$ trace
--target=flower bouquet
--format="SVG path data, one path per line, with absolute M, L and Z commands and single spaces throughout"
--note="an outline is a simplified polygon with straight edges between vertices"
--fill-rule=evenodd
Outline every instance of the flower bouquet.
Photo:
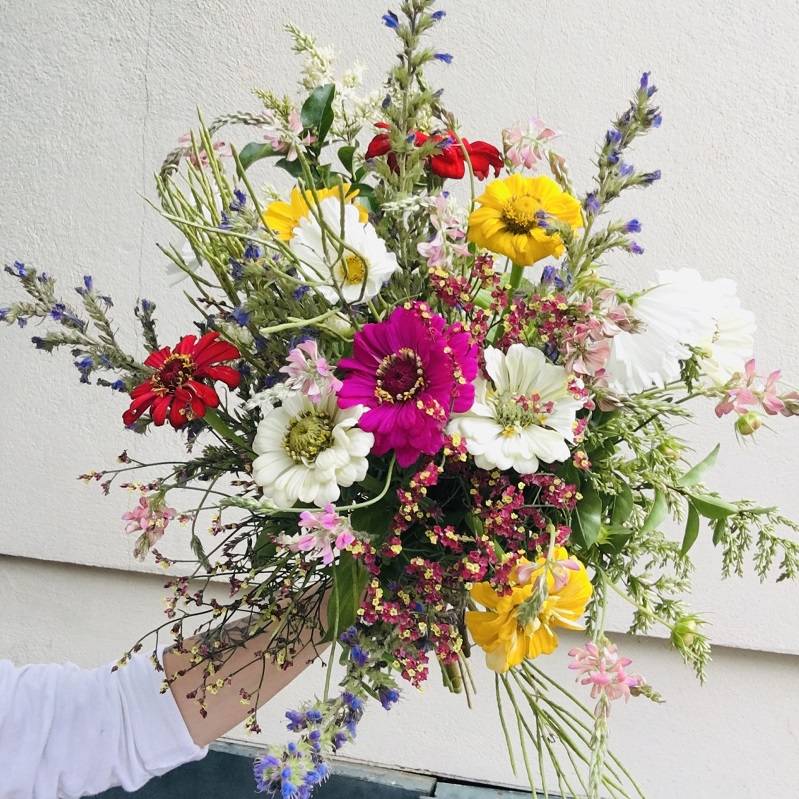
M 607 744 L 610 706 L 617 698 L 659 701 L 658 695 L 605 634 L 605 608 L 614 593 L 633 606 L 633 634 L 663 624 L 675 649 L 702 680 L 711 653 L 703 620 L 679 598 L 689 587 L 691 547 L 700 535 L 713 535 L 725 575 L 741 572 L 749 553 L 761 578 L 777 568 L 781 579 L 799 575 L 799 544 L 779 533 L 799 529 L 775 509 L 722 498 L 705 485 L 718 448 L 696 463 L 672 428 L 692 415 L 688 399 L 710 398 L 719 417 L 732 417 L 739 436 L 753 436 L 769 415 L 799 415 L 799 394 L 782 386 L 779 371 L 762 376 L 752 358 L 754 323 L 730 280 L 704 280 L 694 269 L 660 270 L 644 291 L 627 290 L 613 279 L 613 259 L 640 255 L 638 219 L 614 219 L 609 208 L 621 193 L 655 184 L 661 173 L 634 167 L 628 159 L 632 143 L 662 123 L 648 72 L 598 145 L 596 182 L 585 194 L 575 190 L 552 128 L 537 120 L 503 130 L 493 143 L 468 139 L 424 71 L 453 61 L 428 45 L 428 36 L 445 15 L 431 0 L 405 0 L 382 18 L 398 45 L 398 56 L 379 93 L 362 95 L 358 69 L 334 78 L 330 54 L 293 26 L 287 28 L 304 62 L 298 100 L 258 90 L 262 110 L 219 117 L 181 140 L 155 177 L 161 213 L 184 237 L 184 247 L 161 247 L 196 314 L 195 328 L 172 346 L 158 339 L 155 304 L 141 298 L 134 309 L 148 352 L 143 361 L 123 349 L 109 316 L 112 300 L 86 275 L 76 307 L 58 296 L 52 277 L 18 261 L 5 268 L 28 296 L 0 310 L 5 323 L 48 323 L 32 340 L 38 349 L 70 351 L 82 381 L 117 391 L 124 426 L 131 432 L 181 436 L 187 455 L 178 463 L 149 464 L 123 451 L 118 465 L 82 475 L 109 492 L 113 484 L 142 469 L 142 481 L 121 483 L 137 500 L 124 518 L 137 554 L 172 568 L 176 561 L 162 552 L 176 520 L 186 525 L 195 557 L 192 575 L 171 578 L 166 621 L 149 635 L 170 634 L 179 652 L 199 621 L 202 644 L 192 649 L 193 697 L 203 711 L 207 695 L 227 689 L 216 673 L 235 648 L 268 631 L 268 642 L 256 659 L 289 665 L 309 628 L 330 645 L 318 655 L 345 667 L 339 690 L 332 691 L 330 668 L 318 697 L 287 713 L 292 742 L 270 747 L 254 764 L 258 790 L 285 799 L 308 797 L 328 773 L 327 759 L 352 739 L 369 699 L 391 709 L 403 686 L 419 687 L 437 670 L 451 691 L 474 699 L 469 662 L 477 650 L 495 676 L 498 713 L 514 771 L 518 757 L 533 787 L 553 774 L 560 794 L 620 797 L 644 794 Z M 557 652 L 559 630 L 585 630 L 586 644 L 570 651 L 559 682 L 540 669 L 538 658 Z M 254 187 L 252 175 L 268 165 L 290 183 L 286 191 Z M 252 141 L 237 149 L 218 135 L 227 126 L 243 126 Z M 257 732 L 258 692 L 240 697 L 252 709 L 246 726 Z M 196 532 L 210 512 L 213 549 Z M 220 580 L 230 584 L 226 602 L 210 595 Z M 200 498 L 189 507 L 171 507 L 187 495 Z M 120 665 L 144 646 L 145 636 L 122 657 Z M 222 634 L 237 619 L 241 636 Z

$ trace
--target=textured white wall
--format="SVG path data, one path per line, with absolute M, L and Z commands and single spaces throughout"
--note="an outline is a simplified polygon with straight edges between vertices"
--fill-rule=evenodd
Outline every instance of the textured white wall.
M 662 1 L 548 2 L 453 0 L 435 43 L 457 59 L 433 75 L 469 136 L 497 141 L 500 126 L 536 113 L 567 133 L 562 146 L 580 187 L 589 184 L 594 147 L 612 115 L 621 109 L 642 68 L 653 70 L 666 116 L 663 128 L 637 147 L 636 163 L 664 170 L 661 184 L 624 200 L 617 213 L 638 216 L 644 224 L 642 259 L 620 259 L 615 267 L 632 281 L 647 281 L 657 267 L 695 266 L 711 277 L 732 276 L 759 319 L 757 358 L 799 383 L 799 357 L 793 336 L 799 301 L 795 275 L 799 163 L 794 152 L 799 116 L 794 77 L 799 71 L 799 7 L 776 0 L 681 3 Z M 188 316 L 171 294 L 154 241 L 178 241 L 140 197 L 152 196 L 151 175 L 180 135 L 192 127 L 196 104 L 210 117 L 226 111 L 256 107 L 252 86 L 290 91 L 297 68 L 280 25 L 290 20 L 337 47 L 343 67 L 359 57 L 375 85 L 391 60 L 392 36 L 379 25 L 381 2 L 185 0 L 4 0 L 0 10 L 0 261 L 27 260 L 76 286 L 86 272 L 116 297 L 119 329 L 141 353 L 127 310 L 138 294 L 159 301 L 165 341 L 182 333 Z M 29 329 L 0 334 L 0 553 L 25 557 L 0 559 L 0 655 L 22 660 L 70 659 L 87 664 L 109 659 L 159 614 L 158 581 L 138 572 L 118 520 L 129 499 L 120 493 L 105 499 L 73 479 L 82 471 L 110 463 L 125 445 L 143 456 L 180 451 L 166 432 L 141 440 L 119 428 L 124 398 L 80 385 L 67 359 L 32 352 Z M 716 554 L 708 543 L 699 547 L 695 605 L 708 613 L 719 648 L 708 688 L 698 689 L 672 653 L 654 639 L 633 645 L 640 668 L 670 701 L 661 709 L 635 703 L 613 714 L 620 748 L 655 796 L 751 796 L 759 789 L 783 797 L 798 779 L 795 672 L 799 653 L 799 588 L 784 584 L 760 587 L 753 578 L 720 582 Z M 426 733 L 401 733 L 379 714 L 371 719 L 354 754 L 382 762 L 510 781 L 497 738 L 483 736 L 495 719 L 488 692 L 471 716 L 431 686 L 425 700 L 409 698 L 394 720 Z M 700 456 L 720 439 L 724 446 L 712 485 L 731 496 L 750 496 L 799 517 L 797 427 L 778 419 L 753 445 L 741 448 L 707 407 L 694 431 Z M 550 668 L 563 669 L 563 649 Z

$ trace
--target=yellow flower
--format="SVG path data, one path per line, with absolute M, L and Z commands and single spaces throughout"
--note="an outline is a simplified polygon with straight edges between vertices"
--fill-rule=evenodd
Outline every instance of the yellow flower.
M 525 660 L 552 653 L 559 643 L 553 629 L 559 627 L 575 630 L 583 629 L 579 622 L 592 593 L 592 586 L 584 565 L 570 556 L 564 548 L 558 546 L 553 552 L 555 563 L 546 571 L 547 596 L 541 602 L 536 590 L 538 582 L 544 571 L 546 558 L 540 557 L 534 564 L 523 561 L 512 575 L 512 593 L 501 596 L 486 582 L 475 584 L 471 590 L 471 598 L 486 607 L 487 611 L 466 611 L 466 624 L 476 644 L 486 652 L 486 661 L 489 668 L 496 672 L 504 672 Z M 527 578 L 523 586 L 518 583 L 520 571 Z
M 301 191 L 296 185 L 291 192 L 289 202 L 277 201 L 271 203 L 263 213 L 262 217 L 266 226 L 275 232 L 281 240 L 288 241 L 292 238 L 295 227 L 299 224 L 300 220 L 309 214 L 309 206 L 315 202 L 311 191 Z M 330 197 L 340 197 L 343 193 L 346 202 L 353 203 L 359 212 L 360 221 L 365 223 L 368 219 L 368 213 L 365 207 L 355 201 L 358 194 L 358 189 L 352 189 L 348 184 L 315 190 L 319 202 Z
M 562 190 L 554 180 L 545 176 L 528 177 L 514 174 L 507 177 L 492 181 L 477 201 L 481 206 L 469 216 L 468 239 L 481 247 L 507 256 L 518 265 L 527 266 L 550 255 L 560 256 L 564 248 L 561 238 L 556 234 L 550 235 L 540 222 L 539 212 L 554 217 L 575 228 L 582 225 L 581 207 L 577 199 Z

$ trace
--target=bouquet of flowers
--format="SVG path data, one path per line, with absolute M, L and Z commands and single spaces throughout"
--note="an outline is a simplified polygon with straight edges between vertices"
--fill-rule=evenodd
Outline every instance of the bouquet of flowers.
M 82 475 L 108 492 L 119 476 L 143 469 L 143 480 L 123 484 L 138 500 L 124 517 L 138 556 L 173 566 L 161 549 L 177 519 L 188 527 L 195 558 L 192 575 L 171 578 L 165 628 L 180 651 L 200 616 L 202 644 L 191 651 L 197 704 L 226 686 L 215 674 L 234 649 L 268 630 L 268 643 L 256 657 L 288 665 L 309 627 L 330 643 L 326 659 L 346 666 L 339 691 L 331 692 L 330 674 L 318 697 L 287 713 L 293 741 L 267 750 L 254 764 L 258 789 L 275 798 L 308 797 L 328 773 L 327 758 L 353 738 L 368 699 L 391 709 L 403 685 L 422 686 L 437 665 L 447 687 L 473 701 L 469 661 L 477 648 L 496 677 L 496 701 L 512 764 L 519 753 L 532 787 L 554 773 L 561 794 L 617 797 L 644 794 L 607 745 L 610 705 L 619 698 L 660 698 L 605 634 L 605 607 L 614 593 L 633 606 L 633 634 L 663 624 L 677 651 L 702 680 L 711 652 L 703 620 L 679 598 L 689 589 L 691 547 L 700 535 L 712 535 L 725 575 L 741 572 L 749 554 L 761 579 L 777 569 L 780 579 L 799 576 L 799 544 L 780 533 L 799 529 L 774 508 L 722 498 L 705 485 L 718 448 L 696 463 L 672 428 L 692 415 L 687 400 L 708 397 L 743 437 L 753 436 L 769 415 L 799 416 L 799 393 L 782 386 L 778 370 L 763 375 L 752 358 L 754 322 L 728 279 L 707 281 L 691 268 L 659 270 L 646 290 L 630 291 L 613 280 L 613 259 L 641 255 L 638 219 L 613 219 L 610 205 L 622 192 L 652 186 L 661 173 L 634 167 L 629 158 L 632 143 L 662 123 L 650 74 L 644 72 L 628 106 L 612 123 L 598 147 L 595 183 L 585 194 L 575 190 L 552 128 L 537 120 L 507 128 L 491 143 L 467 138 L 424 70 L 449 64 L 453 57 L 428 45 L 428 36 L 445 15 L 431 0 L 405 0 L 382 19 L 398 43 L 398 56 L 379 93 L 362 95 L 357 68 L 335 78 L 330 53 L 292 25 L 287 28 L 305 61 L 297 100 L 258 90 L 262 110 L 220 117 L 184 138 L 155 178 L 161 212 L 182 234 L 186 246 L 162 248 L 196 313 L 196 328 L 174 343 L 159 340 L 154 303 L 140 298 L 134 310 L 149 352 L 143 362 L 124 350 L 109 316 L 112 302 L 88 275 L 77 289 L 79 308 L 59 297 L 52 277 L 18 261 L 5 268 L 28 296 L 0 310 L 8 324 L 49 323 L 32 341 L 39 350 L 71 352 L 82 381 L 117 392 L 124 426 L 137 433 L 180 436 L 187 446 L 184 460 L 164 467 L 122 453 L 119 465 Z M 559 630 L 585 630 L 586 643 L 564 658 L 562 683 L 540 670 L 538 658 L 557 652 Z M 251 176 L 267 164 L 282 172 L 290 190 L 256 189 Z M 252 141 L 239 149 L 218 137 L 225 126 L 244 126 Z M 195 531 L 202 514 L 210 512 L 215 544 L 209 552 Z M 591 706 L 565 688 L 570 668 Z M 218 581 L 230 583 L 227 602 L 207 596 Z M 253 709 L 246 726 L 257 731 L 257 695 L 244 696 Z M 176 511 L 170 504 L 189 494 L 200 501 Z M 237 637 L 222 634 L 230 621 L 239 620 Z

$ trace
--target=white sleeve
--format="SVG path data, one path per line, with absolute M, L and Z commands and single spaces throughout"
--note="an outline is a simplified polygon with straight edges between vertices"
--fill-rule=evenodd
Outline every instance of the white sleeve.
M 160 775 L 186 762 L 201 759 L 208 751 L 193 742 L 170 691 L 160 694 L 162 675 L 155 670 L 149 658 L 140 654 L 114 673 L 109 666 L 86 671 L 74 665 L 32 665 L 17 669 L 9 661 L 0 661 L 0 799 L 75 799 L 119 786 L 128 791 L 136 790 L 152 777 Z

